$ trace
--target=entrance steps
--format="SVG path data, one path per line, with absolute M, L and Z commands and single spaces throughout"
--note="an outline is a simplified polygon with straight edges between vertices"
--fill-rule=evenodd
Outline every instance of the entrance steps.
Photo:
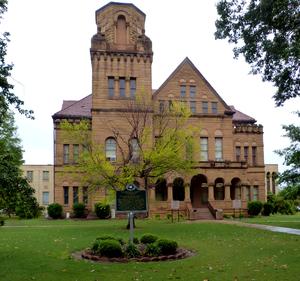
M 189 210 L 189 219 L 192 220 L 215 220 L 214 216 L 211 213 L 209 209 L 204 207 L 205 208 L 193 208 Z

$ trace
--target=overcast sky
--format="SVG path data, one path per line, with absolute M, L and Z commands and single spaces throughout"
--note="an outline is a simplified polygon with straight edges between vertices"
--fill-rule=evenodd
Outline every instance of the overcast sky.
M 26 164 L 53 164 L 53 125 L 51 116 L 61 109 L 62 101 L 80 99 L 91 93 L 91 67 L 89 51 L 91 37 L 96 33 L 95 10 L 108 3 L 108 1 L 92 0 L 9 0 L 8 10 L 0 26 L 1 31 L 9 31 L 11 35 L 8 50 L 7 62 L 14 62 L 14 68 L 12 75 L 16 95 L 25 101 L 26 108 L 35 110 L 35 121 L 28 120 L 16 114 L 16 122 L 24 150 L 24 157 Z M 290 112 L 299 110 L 299 99 L 294 99 L 281 108 L 276 108 L 272 96 L 276 89 L 269 83 L 262 83 L 260 77 L 248 74 L 251 68 L 242 59 L 234 60 L 232 50 L 233 46 L 226 42 L 214 39 L 215 23 L 217 16 L 214 0 L 181 0 L 157 1 L 133 0 L 132 2 L 146 14 L 146 34 L 152 40 L 154 55 L 152 67 L 152 84 L 154 89 L 158 88 L 185 57 L 189 57 L 195 65 L 225 101 L 226 103 L 255 118 L 264 128 L 265 163 L 278 163 L 281 171 L 283 159 L 279 158 L 273 151 L 289 144 L 288 139 L 282 137 L 283 132 L 280 125 L 298 122 L 295 115 Z

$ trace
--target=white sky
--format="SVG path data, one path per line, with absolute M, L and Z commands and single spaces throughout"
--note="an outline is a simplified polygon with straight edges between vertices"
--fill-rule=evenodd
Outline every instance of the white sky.
M 14 62 L 13 76 L 16 95 L 25 101 L 25 107 L 35 111 L 35 120 L 31 121 L 17 114 L 16 121 L 24 150 L 24 157 L 26 164 L 53 164 L 53 125 L 51 116 L 61 109 L 62 101 L 80 99 L 91 93 L 91 67 L 89 51 L 91 38 L 96 32 L 95 11 L 109 2 L 100 0 L 9 0 L 8 10 L 0 26 L 0 31 L 9 31 L 11 42 L 8 47 L 7 62 Z M 280 125 L 298 122 L 295 115 L 290 112 L 299 110 L 299 99 L 294 99 L 281 108 L 276 108 L 272 96 L 276 92 L 271 84 L 262 82 L 259 76 L 248 75 L 250 68 L 243 59 L 233 60 L 232 46 L 224 40 L 214 40 L 215 23 L 217 15 L 214 0 L 181 0 L 157 1 L 133 0 L 132 2 L 146 14 L 146 34 L 152 40 L 154 55 L 152 70 L 152 83 L 154 89 L 158 88 L 185 57 L 189 57 L 195 65 L 228 104 L 253 117 L 264 127 L 265 163 L 278 163 L 281 171 L 283 159 L 279 158 L 273 151 L 288 145 L 288 139 L 281 137 L 284 132 Z

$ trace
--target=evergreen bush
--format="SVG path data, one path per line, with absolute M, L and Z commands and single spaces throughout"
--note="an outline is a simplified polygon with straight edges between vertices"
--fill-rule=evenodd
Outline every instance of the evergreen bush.
M 159 239 L 156 243 L 159 249 L 160 249 L 160 253 L 163 255 L 170 255 L 175 254 L 178 246 L 177 242 L 172 240 L 164 239 Z
M 139 257 L 141 254 L 139 250 L 135 244 L 130 243 L 126 246 L 125 250 L 125 254 L 128 258 L 132 258 Z
M 248 214 L 251 216 L 257 216 L 261 211 L 263 206 L 262 202 L 258 201 L 250 201 L 252 202 L 248 202 Z
M 273 204 L 269 202 L 265 202 L 263 205 L 262 214 L 264 216 L 270 216 L 270 215 L 273 211 L 274 207 L 273 209 Z
M 123 255 L 123 253 L 122 248 L 120 243 L 114 239 L 115 240 L 111 240 L 107 239 L 108 240 L 100 240 L 100 242 L 98 248 L 96 252 L 102 256 L 110 258 L 118 257 L 122 257 Z
M 77 218 L 82 218 L 86 217 L 85 210 L 85 204 L 81 203 L 76 203 L 73 205 L 73 209 L 74 217 Z
M 62 211 L 63 209 L 61 205 L 57 203 L 53 203 L 49 205 L 47 209 L 48 210 L 48 214 L 51 218 L 56 219 L 61 218 L 62 216 Z
M 106 219 L 110 217 L 110 205 L 108 204 L 99 202 L 95 204 L 95 212 L 98 218 L 99 217 L 101 219 Z
M 141 237 L 140 241 L 141 243 L 146 244 L 150 244 L 155 242 L 158 238 L 158 237 L 152 234 L 145 234 Z
M 156 243 L 149 243 L 151 244 L 147 244 L 145 251 L 145 255 L 151 257 L 159 256 L 161 252 L 160 253 L 160 249 Z

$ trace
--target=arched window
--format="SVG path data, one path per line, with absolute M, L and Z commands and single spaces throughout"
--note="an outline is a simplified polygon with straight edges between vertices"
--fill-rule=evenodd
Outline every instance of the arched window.
M 218 178 L 215 180 L 214 191 L 214 196 L 215 200 L 224 200 L 225 196 L 224 187 L 224 179 L 222 178 Z
M 125 16 L 121 15 L 119 15 L 117 21 L 116 39 L 116 43 L 119 44 L 123 45 L 127 43 L 127 38 L 126 21 Z
M 139 158 L 139 154 L 140 150 L 139 151 L 139 146 L 138 142 L 136 138 L 134 138 L 130 140 L 130 146 L 131 152 L 130 150 L 131 156 L 131 160 L 134 162 L 138 162 Z
M 233 178 L 231 182 L 230 193 L 232 201 L 233 200 L 240 200 L 241 198 L 241 180 L 238 178 Z
M 272 174 L 272 191 L 274 195 L 276 192 L 276 181 L 277 175 L 274 171 Z
M 266 177 L 267 188 L 267 192 L 271 192 L 270 183 L 270 172 L 267 172 Z
M 105 147 L 106 159 L 110 161 L 116 161 L 116 151 L 117 147 L 116 142 L 114 138 L 108 138 L 105 143 Z
M 181 178 L 175 178 L 173 182 L 173 200 L 184 201 L 185 197 L 184 182 L 185 181 Z
M 155 188 L 155 197 L 156 201 L 167 201 L 168 193 L 167 188 L 167 184 L 165 179 L 161 179 L 157 180 Z

